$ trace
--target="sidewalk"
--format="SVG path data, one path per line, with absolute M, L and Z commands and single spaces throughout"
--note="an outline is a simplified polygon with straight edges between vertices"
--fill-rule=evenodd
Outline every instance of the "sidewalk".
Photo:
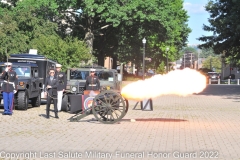
M 153 111 L 132 110 L 136 102 L 130 100 L 130 106 L 127 114 L 120 123 L 114 124 L 102 124 L 97 121 L 90 121 L 94 116 L 87 117 L 80 122 L 69 122 L 67 119 L 73 115 L 63 112 L 59 113 L 60 119 L 51 118 L 46 120 L 42 115 L 45 115 L 45 104 L 38 108 L 31 108 L 26 111 L 14 111 L 14 116 L 1 116 L 0 121 L 1 130 L 0 135 L 0 159 L 19 156 L 19 159 L 54 159 L 147 159 L 227 159 L 240 160 L 240 129 L 239 125 L 240 119 L 239 97 L 231 98 L 233 97 L 194 95 L 184 97 L 169 95 L 153 99 Z M 135 122 L 131 122 L 130 119 L 135 119 Z M 53 111 L 50 115 L 54 116 Z

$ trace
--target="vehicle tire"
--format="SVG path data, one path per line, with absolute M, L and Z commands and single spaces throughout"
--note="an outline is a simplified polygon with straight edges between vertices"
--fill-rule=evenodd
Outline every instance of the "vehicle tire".
M 40 92 L 38 96 L 31 99 L 32 108 L 33 107 L 40 107 L 41 103 L 41 94 Z
M 69 111 L 68 100 L 68 95 L 65 94 L 62 99 L 62 103 L 61 110 L 64 111 L 68 112 Z
M 29 100 L 27 91 L 20 91 L 18 92 L 17 105 L 18 103 L 17 108 L 20 110 L 27 110 L 28 108 L 28 104 Z

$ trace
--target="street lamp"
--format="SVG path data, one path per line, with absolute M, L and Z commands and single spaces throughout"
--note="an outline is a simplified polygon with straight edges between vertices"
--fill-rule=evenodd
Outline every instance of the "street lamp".
M 166 48 L 167 56 L 167 66 L 166 64 L 167 68 L 167 74 L 168 72 L 168 55 L 169 47 Z
M 143 45 L 143 81 L 145 78 L 145 48 L 146 40 L 145 37 L 142 41 Z

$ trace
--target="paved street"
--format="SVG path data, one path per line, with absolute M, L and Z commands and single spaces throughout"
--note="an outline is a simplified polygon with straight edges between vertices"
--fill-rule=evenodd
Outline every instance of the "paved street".
M 5 116 L 1 115 L 0 122 L 1 129 L 0 136 L 0 159 L 7 159 L 11 156 L 15 159 L 56 159 L 121 159 L 190 159 L 213 159 L 240 160 L 240 149 L 240 86 L 228 85 L 210 85 L 201 93 L 185 97 L 170 95 L 160 97 L 153 99 L 153 111 L 145 111 L 139 110 L 140 106 L 136 108 L 138 110 L 132 110 L 136 102 L 130 101 L 130 108 L 127 114 L 120 123 L 114 124 L 102 124 L 97 121 L 90 121 L 94 116 L 88 116 L 80 122 L 69 122 L 68 119 L 73 115 L 65 112 L 59 113 L 60 120 L 53 117 L 49 119 L 44 118 L 45 112 L 45 104 L 38 108 L 31 108 L 26 111 L 21 111 L 15 110 L 13 116 Z M 4 112 L 1 107 L 0 112 Z M 50 115 L 54 116 L 53 111 Z

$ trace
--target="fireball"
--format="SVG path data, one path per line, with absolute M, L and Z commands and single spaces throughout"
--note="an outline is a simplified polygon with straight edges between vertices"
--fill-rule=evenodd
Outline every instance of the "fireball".
M 141 80 L 129 84 L 124 87 L 121 92 L 122 96 L 128 99 L 136 100 L 140 100 L 158 97 L 159 96 L 173 94 L 182 96 L 186 96 L 194 93 L 198 93 L 202 91 L 206 86 L 206 77 L 199 72 L 195 70 L 187 68 L 183 70 L 178 70 L 172 71 L 167 74 L 163 75 L 156 75 L 151 78 L 145 80 Z

